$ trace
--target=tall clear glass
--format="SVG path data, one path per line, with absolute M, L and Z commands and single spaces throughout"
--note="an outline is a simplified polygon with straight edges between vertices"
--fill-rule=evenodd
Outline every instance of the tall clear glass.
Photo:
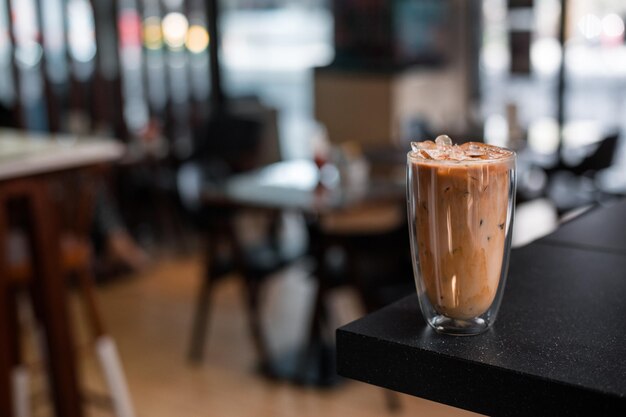
M 499 309 L 507 274 L 514 215 L 516 176 L 516 154 L 511 151 L 494 159 L 442 160 L 425 158 L 415 149 L 407 155 L 407 190 L 410 237 L 414 274 L 420 306 L 425 319 L 437 332 L 454 335 L 474 335 L 484 332 L 494 323 Z

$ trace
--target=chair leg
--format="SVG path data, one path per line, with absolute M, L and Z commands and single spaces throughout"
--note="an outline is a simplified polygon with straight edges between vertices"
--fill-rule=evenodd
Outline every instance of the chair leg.
M 90 270 L 86 269 L 77 273 L 77 279 L 83 306 L 85 310 L 86 317 L 88 318 L 90 327 L 95 341 L 106 333 L 97 303 L 94 285 L 94 280 Z
M 258 279 L 250 279 L 246 277 L 245 280 L 246 291 L 245 292 L 249 326 L 250 326 L 250 331 L 259 360 L 262 365 L 267 365 L 270 359 L 269 350 L 265 339 L 265 335 L 263 331 L 260 310 L 260 284 Z
M 109 335 L 101 335 L 96 341 L 95 349 L 112 399 L 114 411 L 117 417 L 135 417 L 134 410 L 123 369 L 114 340 Z
M 135 417 L 134 409 L 121 362 L 115 342 L 111 336 L 106 333 L 103 322 L 97 304 L 93 277 L 89 269 L 85 269 L 84 271 L 80 271 L 77 276 L 82 298 L 83 304 L 94 335 L 94 344 L 97 357 L 112 399 L 114 411 L 117 417 Z
M 28 296 L 25 298 L 28 303 L 25 318 L 29 332 L 27 336 L 31 339 L 35 349 L 43 365 L 43 369 L 49 369 L 49 361 L 47 341 L 43 324 L 42 316 L 42 312 L 37 299 L 38 295 L 31 285 L 28 289 Z
M 30 394 L 30 378 L 27 367 L 23 364 L 13 366 L 11 378 L 12 378 L 13 401 L 14 407 L 13 413 L 14 417 L 31 417 Z
M 12 362 L 11 380 L 13 397 L 13 417 L 31 417 L 30 396 L 30 380 L 28 370 L 23 360 L 21 348 L 21 335 L 18 311 L 17 293 L 11 290 L 6 305 L 7 318 L 9 318 L 10 332 L 12 337 L 8 344 L 10 351 Z
M 196 304 L 196 308 L 193 321 L 191 338 L 188 356 L 189 360 L 194 363 L 200 363 L 203 359 L 206 335 L 208 324 L 209 312 L 211 305 L 211 295 L 213 288 L 213 281 L 209 276 L 208 272 L 202 281 Z
M 209 239 L 205 240 L 204 244 L 205 264 L 205 270 L 197 297 L 188 354 L 188 361 L 198 364 L 202 362 L 204 355 L 206 336 L 211 307 L 211 299 L 215 281 L 219 274 L 217 264 L 219 253 L 218 243 L 224 235 L 218 230 L 225 225 L 221 224 L 211 228 L 214 232 Z
M 310 250 L 315 259 L 316 263 L 312 278 L 317 284 L 314 297 L 306 342 L 297 363 L 294 377 L 296 382 L 306 384 L 311 380 L 310 374 L 314 373 L 314 383 L 321 385 L 331 385 L 335 377 L 335 373 L 331 358 L 326 348 L 326 334 L 329 328 L 326 300 L 328 291 L 329 275 L 325 262 L 325 254 L 330 244 L 324 238 L 317 223 L 309 223 Z

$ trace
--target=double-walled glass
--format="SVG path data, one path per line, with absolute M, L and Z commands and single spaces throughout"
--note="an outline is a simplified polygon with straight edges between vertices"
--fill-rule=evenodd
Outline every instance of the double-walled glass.
M 514 207 L 516 176 L 515 155 L 512 151 L 503 158 L 462 161 L 425 159 L 412 150 L 407 157 L 407 192 L 411 247 L 415 281 L 421 310 L 428 324 L 441 333 L 456 335 L 475 335 L 487 330 L 495 321 L 499 308 L 507 274 L 514 215 Z

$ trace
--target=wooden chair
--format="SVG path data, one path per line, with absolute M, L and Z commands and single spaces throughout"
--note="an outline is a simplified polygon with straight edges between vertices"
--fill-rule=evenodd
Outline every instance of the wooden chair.
M 70 178 L 66 176 L 52 183 L 51 187 L 57 187 L 59 192 L 55 193 L 59 198 L 59 212 L 64 215 L 65 230 L 59 243 L 61 271 L 70 285 L 70 279 L 75 277 L 78 292 L 84 308 L 88 326 L 91 332 L 92 345 L 95 351 L 111 396 L 113 408 L 117 417 L 134 417 L 134 412 L 123 371 L 114 340 L 107 333 L 97 305 L 92 267 L 92 250 L 88 232 L 91 226 L 95 186 L 87 178 Z M 21 355 L 20 336 L 20 326 L 17 314 L 17 293 L 28 289 L 35 273 L 31 260 L 27 234 L 23 232 L 29 225 L 23 225 L 22 230 L 13 228 L 6 236 L 0 237 L 7 239 L 8 276 L 14 288 L 7 304 L 9 317 L 13 323 L 12 329 L 15 336 L 11 348 L 14 367 L 14 397 L 16 401 L 16 417 L 29 416 L 28 369 Z M 69 205 L 63 201 L 63 188 L 73 187 L 71 196 L 80 196 Z M 33 300 L 34 314 L 38 316 L 36 300 Z M 19 224 L 19 206 L 16 215 Z

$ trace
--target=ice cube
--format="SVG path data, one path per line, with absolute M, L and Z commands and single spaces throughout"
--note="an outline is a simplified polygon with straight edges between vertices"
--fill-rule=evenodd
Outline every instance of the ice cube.
M 461 161 L 465 159 L 465 155 L 464 151 L 457 145 L 455 145 L 450 148 L 450 158 L 454 160 Z
M 442 135 L 436 138 L 436 143 L 431 141 L 417 142 L 411 142 L 411 150 L 419 157 L 427 160 L 450 161 L 454 161 L 458 162 L 497 159 L 501 159 L 509 156 L 513 153 L 506 149 L 476 142 L 467 142 L 460 145 L 451 145 L 451 140 L 447 135 Z
M 478 146 L 473 144 L 468 147 L 468 148 L 465 153 L 467 156 L 474 157 L 480 157 L 485 155 L 485 151 Z
M 418 152 L 418 153 L 422 158 L 427 159 L 437 159 L 435 158 L 434 158 L 432 154 L 427 151 L 423 149 L 420 149 Z
M 450 137 L 446 135 L 440 135 L 436 138 L 435 143 L 439 146 L 444 147 L 448 147 L 452 146 L 452 141 Z

